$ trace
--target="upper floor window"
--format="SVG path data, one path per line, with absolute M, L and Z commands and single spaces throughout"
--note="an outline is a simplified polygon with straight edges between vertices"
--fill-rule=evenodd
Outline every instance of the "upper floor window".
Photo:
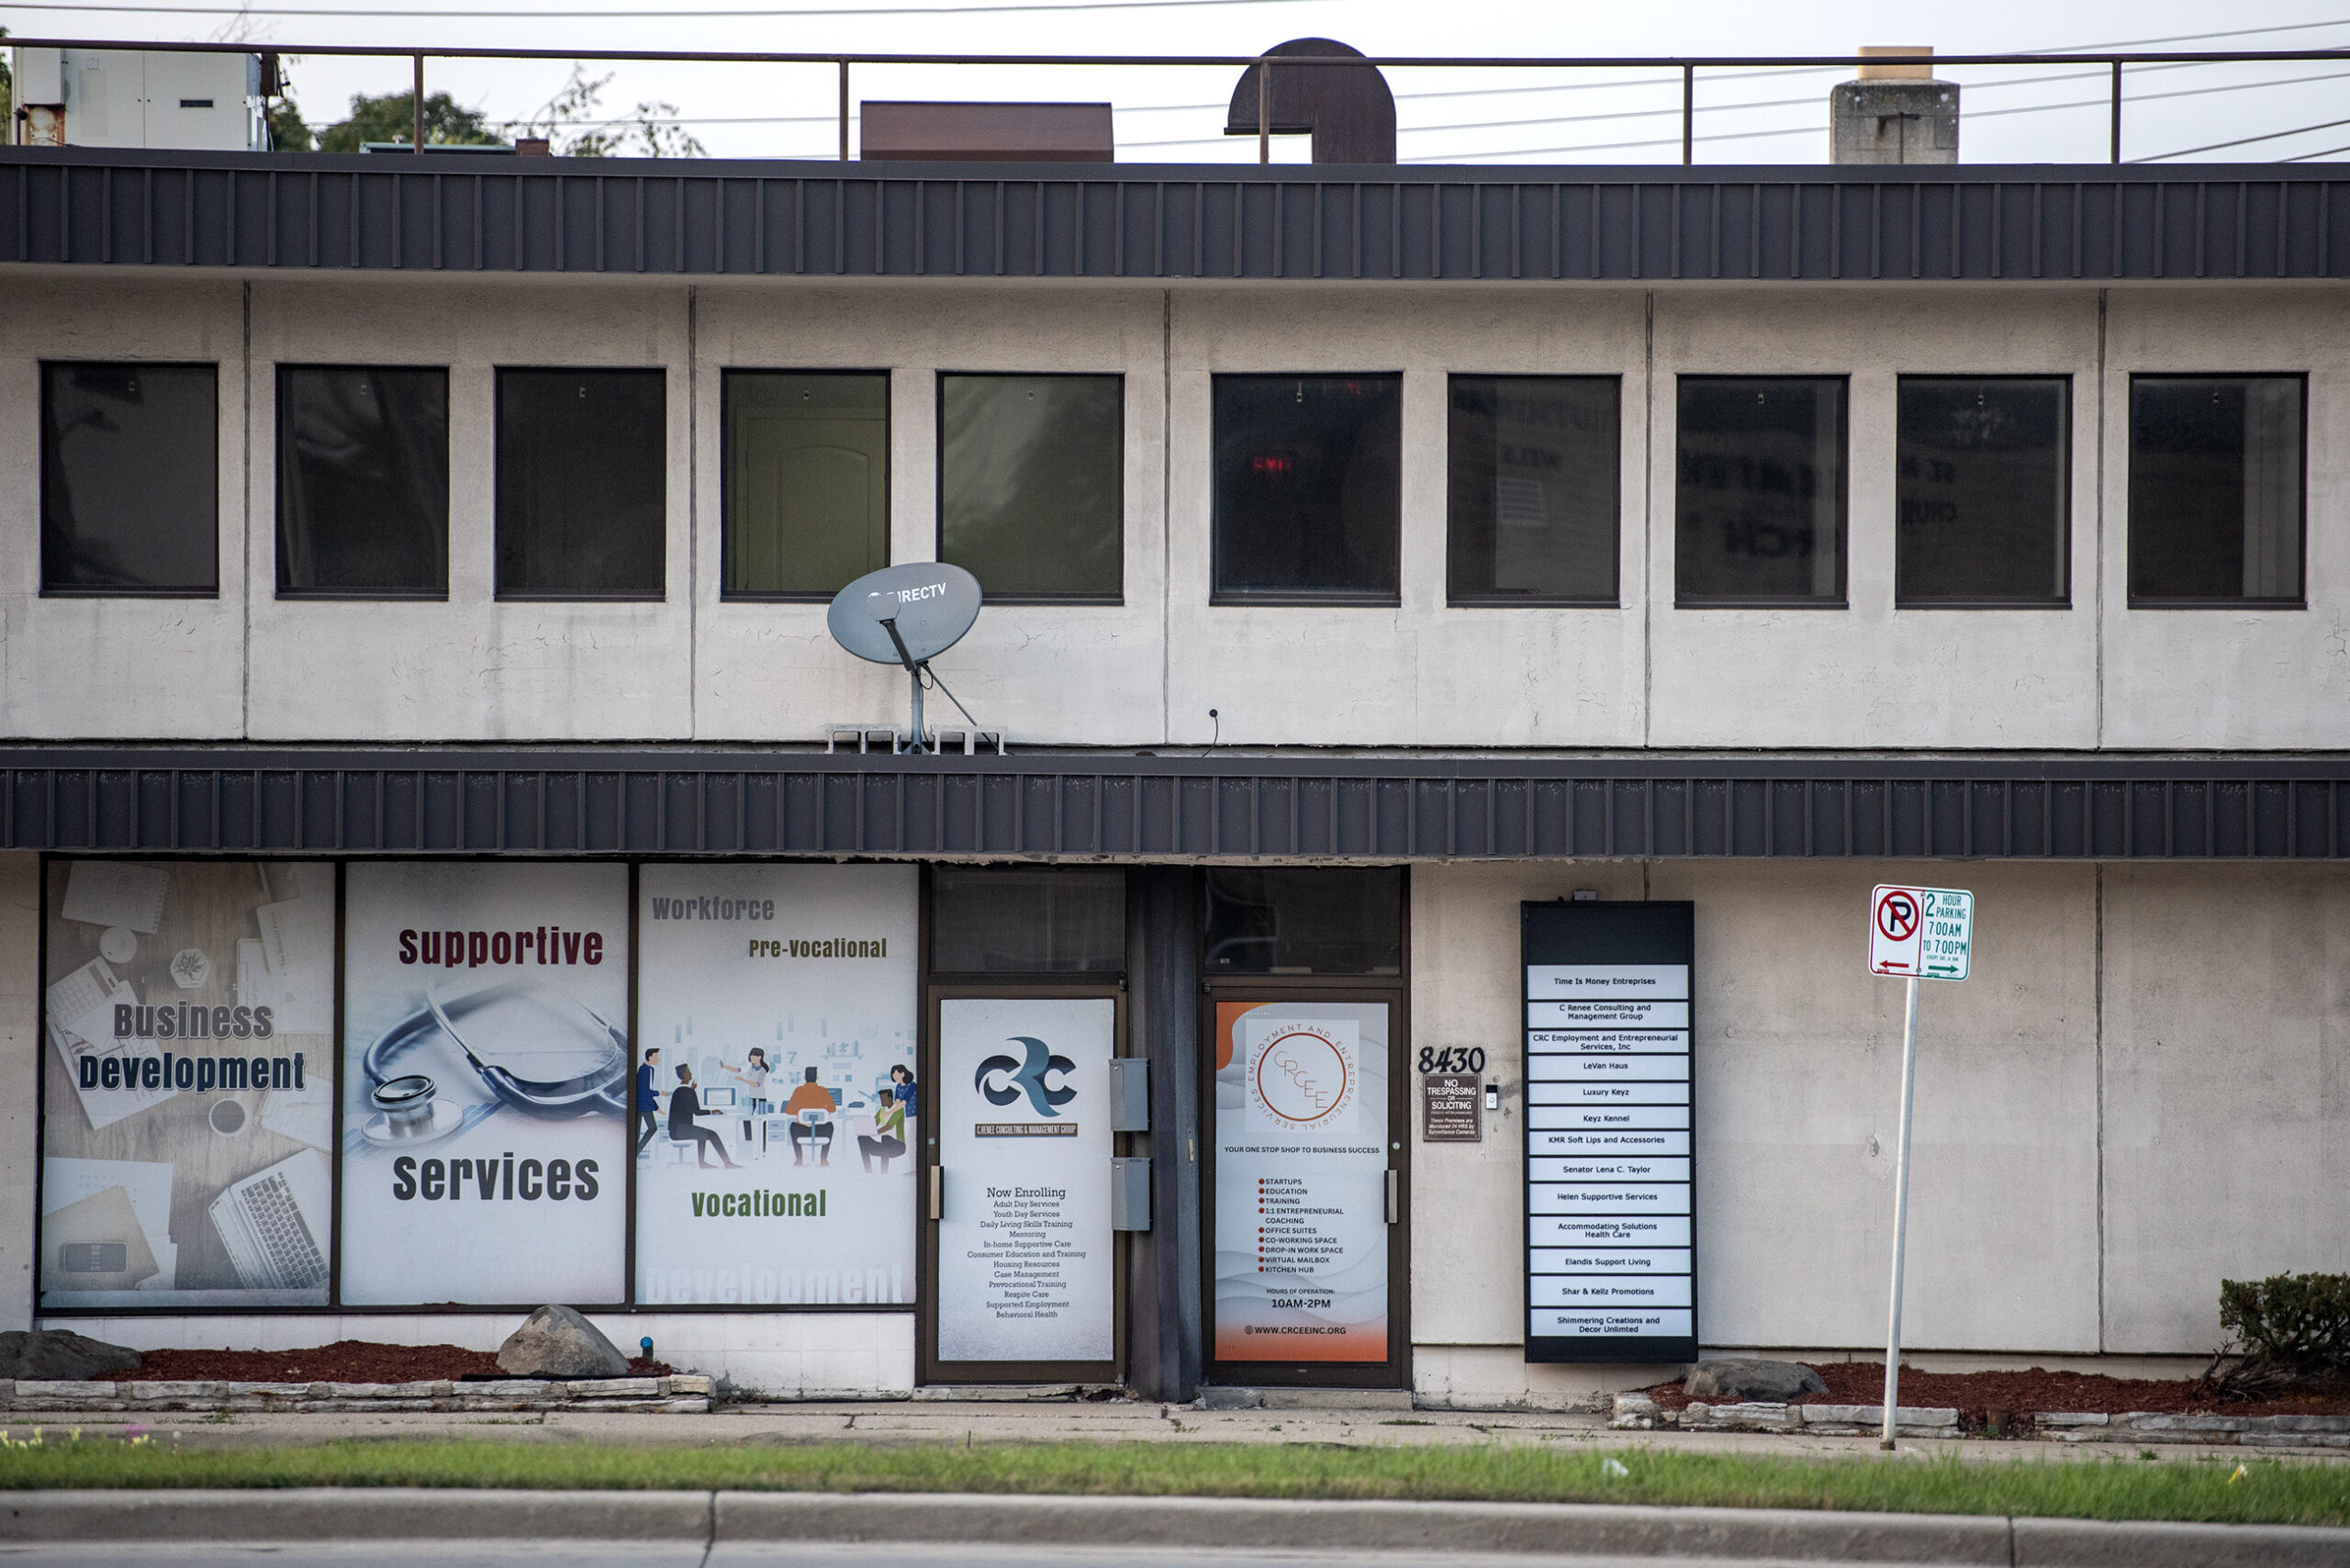
M 827 599 L 854 578 L 889 564 L 889 379 L 886 373 L 728 370 L 722 378 L 723 473 L 722 595 L 728 598 L 793 599 Z
M 1612 376 L 1558 377 L 1455 375 L 1449 381 L 1448 599 L 1451 604 L 1615 605 L 1618 602 L 1619 380 Z
M 41 421 L 41 585 L 44 594 L 210 597 L 218 591 L 218 369 L 214 364 L 43 363 Z
M 1676 498 L 1676 599 L 1683 605 L 1841 607 L 1844 603 L 1846 509 L 1846 383 L 1842 377 L 1681 377 L 1678 386 L 1679 423 Z
M 2300 605 L 2303 594 L 2304 427 L 2305 381 L 2299 375 L 2136 375 L 2131 383 L 2129 569 L 2130 601 L 2136 605 Z
M 1117 602 L 1122 595 L 1124 438 L 1123 377 L 1113 375 L 942 374 L 939 379 L 938 558 L 971 570 L 990 599 Z
M 324 596 L 442 598 L 446 596 L 449 498 L 447 373 L 444 369 L 280 365 L 277 375 L 277 592 L 281 597 Z
M 1899 384 L 1897 492 L 1897 603 L 1903 606 L 2062 606 L 2069 595 L 2069 381 L 2064 377 L 1967 377 L 1903 376 Z
M 497 453 L 497 595 L 503 599 L 657 599 L 664 597 L 666 557 L 666 372 L 656 369 L 589 370 L 503 369 L 498 373 Z
M 1400 506 L 1401 375 L 1390 374 L 1347 376 L 1220 375 L 1214 379 L 1214 447 L 1213 602 L 1393 604 L 1398 601 Z

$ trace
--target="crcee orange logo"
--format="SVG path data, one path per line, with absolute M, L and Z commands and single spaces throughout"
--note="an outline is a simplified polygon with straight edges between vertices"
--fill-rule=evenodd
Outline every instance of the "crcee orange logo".
M 1301 1126 L 1326 1124 L 1350 1103 L 1356 1089 L 1348 1054 L 1326 1027 L 1310 1024 L 1292 1025 L 1270 1036 L 1258 1048 L 1248 1065 L 1248 1080 L 1255 1103 L 1265 1113 L 1281 1122 Z

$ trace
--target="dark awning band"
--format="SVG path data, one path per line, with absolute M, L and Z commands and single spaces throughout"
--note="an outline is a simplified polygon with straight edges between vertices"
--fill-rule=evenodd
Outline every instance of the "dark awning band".
M 722 276 L 1478 281 L 2057 281 L 2311 279 L 2350 275 L 2350 186 L 2323 165 L 2026 166 L 1726 168 L 1360 167 L 1312 169 L 1207 166 L 860 163 L 831 168 L 769 161 L 408 159 L 354 155 L 11 148 L 0 151 L 0 258 L 32 263 L 277 269 Z
M 386 854 L 890 856 L 1182 860 L 1271 856 L 1354 860 L 1658 857 L 2343 858 L 2350 758 L 2053 757 L 1991 759 L 1699 756 L 1475 759 L 1075 753 L 935 758 L 677 750 L 268 751 L 246 749 L 95 752 L 83 748 L 0 752 L 0 818 L 6 848 L 76 851 Z

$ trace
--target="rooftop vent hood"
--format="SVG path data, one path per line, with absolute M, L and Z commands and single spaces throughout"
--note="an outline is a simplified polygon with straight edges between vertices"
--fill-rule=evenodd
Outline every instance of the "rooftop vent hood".
M 1394 164 L 1397 159 L 1396 116 L 1393 93 L 1378 68 L 1318 66 L 1272 71 L 1266 109 L 1270 130 L 1275 134 L 1312 134 L 1312 162 L 1317 164 Z M 1238 83 L 1230 104 L 1225 134 L 1256 136 L 1259 127 L 1259 66 L 1249 66 Z M 1330 39 L 1311 38 L 1289 40 L 1265 52 L 1271 56 L 1361 57 L 1360 51 Z
M 1115 161 L 1112 106 L 1107 103 L 1037 103 L 865 101 L 860 109 L 860 156 L 866 160 L 1110 162 Z
M 1930 46 L 1863 46 L 1857 81 L 1837 84 L 1830 92 L 1831 162 L 1840 164 L 1955 164 L 1958 161 L 1960 89 L 1957 84 L 1933 80 Z

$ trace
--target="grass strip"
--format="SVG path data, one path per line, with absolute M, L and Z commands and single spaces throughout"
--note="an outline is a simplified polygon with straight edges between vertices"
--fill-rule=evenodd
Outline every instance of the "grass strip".
M 2350 1521 L 2350 1467 L 2322 1461 L 2097 1458 L 2067 1461 L 1962 1461 L 1954 1456 L 1831 1459 L 1641 1450 L 1554 1449 L 1504 1441 L 1466 1447 L 1344 1448 L 1271 1445 L 1023 1443 L 878 1448 L 852 1444 L 692 1448 L 443 1439 L 397 1439 L 229 1449 L 176 1447 L 166 1441 L 70 1437 L 55 1430 L 36 1443 L 12 1442 L 0 1451 L 0 1489 L 356 1486 L 799 1490 L 1609 1503 L 2343 1526 Z

